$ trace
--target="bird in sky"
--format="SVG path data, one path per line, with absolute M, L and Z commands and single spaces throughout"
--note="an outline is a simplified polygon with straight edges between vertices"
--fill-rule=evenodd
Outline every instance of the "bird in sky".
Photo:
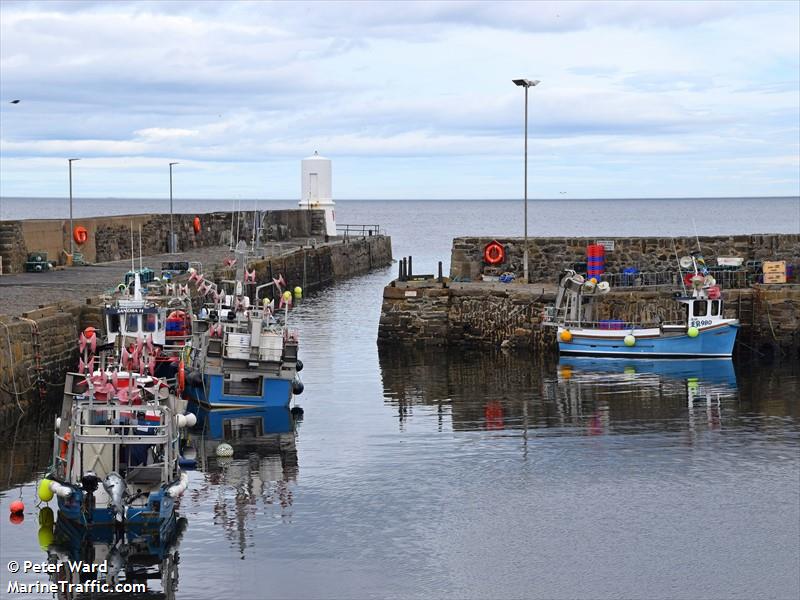
M 10 102 L 12 104 L 19 104 L 20 102 L 20 100 L 19 99 L 15 99 Z

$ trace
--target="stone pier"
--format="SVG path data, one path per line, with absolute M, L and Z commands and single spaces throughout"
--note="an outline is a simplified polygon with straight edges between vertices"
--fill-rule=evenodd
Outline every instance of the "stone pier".
M 530 283 L 521 283 L 523 240 L 518 238 L 497 238 L 505 250 L 502 262 L 491 266 L 484 261 L 484 249 L 494 238 L 461 237 L 453 239 L 450 277 L 443 280 L 393 281 L 385 288 L 378 337 L 382 346 L 526 347 L 542 353 L 556 353 L 555 329 L 542 326 L 543 310 L 555 300 L 556 285 L 565 269 L 585 269 L 587 245 L 601 243 L 605 246 L 605 270 L 612 287 L 611 293 L 599 297 L 596 319 L 618 319 L 629 321 L 662 319 L 666 321 L 679 319 L 672 286 L 642 287 L 643 280 L 680 281 L 676 259 L 700 249 L 721 285 L 726 317 L 739 319 L 742 326 L 736 347 L 764 355 L 797 359 L 800 345 L 800 234 L 758 234 L 686 238 L 528 238 Z M 763 261 L 785 261 L 788 284 L 762 284 L 760 268 Z M 716 257 L 741 258 L 741 268 L 726 269 L 717 267 Z M 496 282 L 500 273 L 515 277 L 512 283 Z M 624 279 L 622 272 L 632 267 L 639 275 Z
M 543 354 L 556 354 L 557 344 L 554 328 L 542 326 L 543 310 L 554 301 L 556 289 L 553 284 L 505 284 L 493 282 L 458 283 L 448 280 L 438 283 L 434 280 L 422 281 L 394 281 L 384 288 L 382 311 L 378 331 L 378 343 L 384 346 L 457 347 L 467 348 L 510 347 L 527 348 Z M 800 284 L 769 285 L 755 284 L 751 288 L 723 290 L 726 317 L 739 319 L 742 327 L 737 342 L 738 348 L 777 358 L 800 358 Z M 618 288 L 599 298 L 597 318 L 633 321 L 645 313 L 651 319 L 661 318 L 668 321 L 679 318 L 672 291 Z
M 14 294 L 16 300 L 9 309 L 12 315 L 0 315 L 0 431 L 22 411 L 34 410 L 43 401 L 60 397 L 64 373 L 77 367 L 77 342 L 80 331 L 90 325 L 103 330 L 102 311 L 104 303 L 97 295 L 100 290 L 114 287 L 130 264 L 125 261 L 116 266 L 73 268 L 48 273 L 4 276 L 0 282 L 0 302 Z M 342 279 L 387 266 L 392 262 L 391 238 L 380 234 L 332 240 L 328 242 L 304 239 L 272 244 L 263 256 L 250 260 L 247 265 L 256 270 L 256 284 L 267 283 L 282 273 L 289 289 L 299 285 L 308 294 Z M 215 280 L 233 277 L 232 270 L 221 265 L 222 259 L 231 255 L 224 249 L 205 248 L 203 256 L 215 257 L 215 262 L 206 262 L 203 267 L 206 277 Z M 57 300 L 29 282 L 29 278 L 56 278 L 62 286 L 55 290 Z M 91 288 L 80 281 L 93 269 L 97 287 Z M 160 266 L 159 260 L 151 264 L 146 256 L 143 264 L 155 268 Z M 25 285 L 15 285 L 15 280 L 25 281 Z M 172 260 L 189 260 L 176 255 Z M 38 305 L 46 297 L 45 305 Z

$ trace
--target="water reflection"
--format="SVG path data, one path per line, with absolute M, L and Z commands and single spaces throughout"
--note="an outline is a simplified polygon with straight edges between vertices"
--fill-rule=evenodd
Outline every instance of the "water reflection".
M 733 362 L 727 359 L 675 360 L 617 359 L 579 357 L 561 357 L 558 365 L 557 386 L 551 387 L 556 403 L 571 407 L 589 406 L 593 409 L 588 430 L 592 434 L 608 433 L 613 415 L 622 427 L 637 421 L 636 431 L 643 429 L 641 422 L 648 421 L 647 427 L 657 426 L 662 429 L 682 428 L 680 418 L 685 413 L 687 428 L 694 433 L 699 424 L 698 419 L 704 420 L 707 429 L 720 430 L 722 419 L 721 407 L 723 399 L 738 400 L 737 379 Z
M 511 355 L 500 352 L 453 352 L 438 350 L 396 352 L 381 348 L 380 361 L 385 403 L 394 409 L 402 432 L 416 412 L 436 415 L 438 430 L 527 431 L 533 429 L 551 435 L 593 435 L 695 430 L 699 427 L 717 431 L 727 423 L 742 426 L 751 412 L 763 412 L 770 403 L 777 414 L 796 416 L 797 407 L 790 390 L 797 391 L 796 368 L 786 365 L 774 369 L 746 367 L 746 396 L 742 396 L 735 366 L 731 360 L 657 360 L 563 357 L 556 361 L 542 361 L 530 356 Z M 773 395 L 764 392 L 779 381 L 783 382 L 782 390 Z
M 199 412 L 198 433 L 191 441 L 191 447 L 184 450 L 184 456 L 196 456 L 197 467 L 204 473 L 203 481 L 196 484 L 190 492 L 193 501 L 200 503 L 209 497 L 213 498 L 213 523 L 224 530 L 225 536 L 243 559 L 248 547 L 252 546 L 254 523 L 258 515 L 267 512 L 285 521 L 290 521 L 292 516 L 293 497 L 298 471 L 296 432 L 300 417 L 284 407 L 235 410 L 203 410 Z M 223 443 L 232 447 L 232 456 L 220 449 Z
M 47 403 L 4 423 L 0 436 L 5 441 L 0 446 L 0 493 L 31 481 L 47 466 L 51 458 L 54 420 L 60 405 L 55 403 Z
M 140 584 L 145 591 L 125 592 L 124 597 L 138 599 L 174 599 L 178 586 L 179 545 L 187 524 L 186 518 L 177 518 L 162 537 L 157 530 L 129 526 L 124 529 L 97 526 L 87 528 L 76 525 L 73 521 L 60 516 L 54 526 L 52 509 L 44 507 L 38 513 L 39 526 L 38 537 L 40 546 L 47 554 L 47 562 L 55 568 L 50 575 L 50 582 L 58 586 L 54 596 L 60 599 L 121 597 L 122 593 L 110 588 L 106 593 L 91 584 Z

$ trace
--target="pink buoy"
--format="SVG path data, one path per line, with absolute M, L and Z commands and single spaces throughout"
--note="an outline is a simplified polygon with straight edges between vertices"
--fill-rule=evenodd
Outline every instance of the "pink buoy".
M 20 500 L 16 500 L 11 502 L 9 506 L 10 512 L 15 514 L 18 513 L 22 513 L 24 510 L 24 503 Z

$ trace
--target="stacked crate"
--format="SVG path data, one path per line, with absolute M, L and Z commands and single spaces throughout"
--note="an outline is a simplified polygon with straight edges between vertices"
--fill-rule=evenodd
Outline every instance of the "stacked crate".
M 768 284 L 779 284 L 786 283 L 786 261 L 765 261 L 762 266 L 763 279 L 763 283 Z

